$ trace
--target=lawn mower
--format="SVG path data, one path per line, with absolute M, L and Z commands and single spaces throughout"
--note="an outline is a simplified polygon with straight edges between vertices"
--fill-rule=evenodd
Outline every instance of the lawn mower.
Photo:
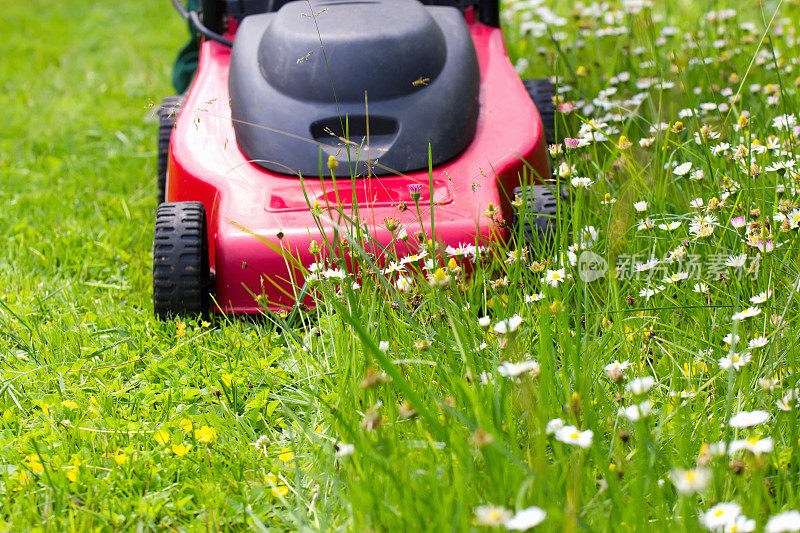
M 390 244 L 399 256 L 415 253 L 433 237 L 441 244 L 482 243 L 510 236 L 515 230 L 531 239 L 540 238 L 553 222 L 557 202 L 546 182 L 550 175 L 547 146 L 554 132 L 553 88 L 548 80 L 520 80 L 508 58 L 500 25 L 498 1 L 336 0 L 204 0 L 198 11 L 187 11 L 175 0 L 174 4 L 202 37 L 197 74 L 187 94 L 167 97 L 159 110 L 158 151 L 158 207 L 155 221 L 153 287 L 155 315 L 161 318 L 211 312 L 251 314 L 294 307 L 302 297 L 305 268 L 319 259 L 310 250 L 313 241 L 324 242 L 326 213 L 358 212 L 359 224 L 369 232 L 369 250 L 378 258 Z M 397 233 L 386 227 L 389 219 L 403 226 L 413 238 L 397 240 Z M 514 198 L 522 198 L 533 217 L 518 218 Z M 483 214 L 488 208 L 498 210 L 494 221 Z M 426 210 L 423 217 L 408 205 Z

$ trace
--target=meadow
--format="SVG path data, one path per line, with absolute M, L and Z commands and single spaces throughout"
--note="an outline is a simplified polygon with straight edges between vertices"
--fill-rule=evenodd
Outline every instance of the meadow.
M 800 531 L 800 450 L 797 313 L 800 168 L 798 0 L 699 1 L 503 2 L 508 51 L 522 77 L 552 77 L 558 89 L 558 143 L 549 147 L 555 187 L 566 186 L 553 247 L 541 242 L 467 243 L 456 248 L 430 242 L 422 257 L 387 257 L 385 270 L 371 263 L 353 246 L 348 252 L 363 263 L 358 280 L 337 266 L 330 243 L 320 243 L 320 267 L 311 288 L 315 309 L 289 316 L 267 313 L 259 320 L 183 318 L 163 323 L 153 318 L 151 267 L 156 188 L 155 106 L 170 89 L 171 64 L 187 33 L 167 1 L 3 2 L 0 71 L 3 133 L 0 137 L 0 446 L 0 523 L 6 531 L 218 530 L 357 531 Z

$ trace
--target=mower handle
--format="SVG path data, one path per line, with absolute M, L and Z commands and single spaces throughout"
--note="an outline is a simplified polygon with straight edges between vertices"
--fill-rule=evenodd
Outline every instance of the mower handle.
M 215 41 L 229 48 L 233 46 L 233 42 L 206 27 L 200 19 L 197 11 L 193 10 L 187 11 L 180 2 L 180 0 L 172 0 L 173 5 L 183 19 L 188 21 L 199 33 L 208 39 Z

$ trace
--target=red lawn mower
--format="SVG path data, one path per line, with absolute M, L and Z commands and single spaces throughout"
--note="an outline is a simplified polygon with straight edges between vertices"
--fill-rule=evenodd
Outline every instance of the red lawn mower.
M 160 109 L 158 174 L 159 198 L 154 237 L 154 309 L 157 317 L 214 312 L 251 314 L 293 307 L 301 298 L 305 267 L 317 260 L 309 249 L 312 240 L 325 242 L 314 207 L 357 213 L 370 235 L 372 252 L 378 255 L 391 244 L 398 255 L 416 253 L 431 237 L 431 218 L 437 242 L 483 244 L 496 238 L 509 238 L 515 226 L 528 238 L 540 238 L 553 223 L 557 201 L 543 181 L 550 176 L 547 148 L 555 127 L 552 85 L 546 80 L 520 81 L 507 55 L 499 22 L 499 1 L 335 0 L 205 0 L 197 13 L 175 4 L 203 37 L 196 77 L 186 95 L 166 97 Z M 400 240 L 384 226 L 386 218 L 400 222 L 410 235 L 426 234 L 428 238 Z M 510 224 L 500 229 L 482 214 L 491 203 Z M 533 216 L 519 221 L 511 200 L 522 197 Z M 413 208 L 415 202 L 428 211 L 423 224 Z

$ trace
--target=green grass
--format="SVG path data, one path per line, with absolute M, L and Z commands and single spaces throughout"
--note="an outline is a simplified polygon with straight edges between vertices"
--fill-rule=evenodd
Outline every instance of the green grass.
M 31 1 L 4 3 L 0 39 L 1 176 L 0 257 L 0 516 L 7 530 L 257 530 L 456 531 L 485 529 L 483 505 L 500 505 L 510 513 L 536 505 L 548 513 L 538 530 L 639 531 L 703 530 L 700 516 L 719 502 L 736 502 L 761 531 L 771 515 L 800 506 L 800 454 L 796 401 L 785 412 L 775 403 L 797 386 L 797 229 L 773 219 L 774 212 L 792 213 L 800 175 L 766 167 L 798 157 L 797 133 L 772 127 L 775 116 L 797 112 L 797 2 L 673 2 L 635 13 L 621 13 L 618 4 L 592 11 L 567 3 L 556 7 L 563 20 L 539 26 L 543 14 L 521 4 L 506 9 L 508 50 L 526 77 L 559 76 L 563 102 L 577 102 L 576 111 L 558 118 L 561 136 L 575 139 L 591 118 L 609 139 L 555 155 L 552 163 L 576 166 L 563 182 L 580 175 L 594 180 L 586 190 L 571 185 L 554 252 L 535 242 L 531 254 L 509 259 L 503 248 L 491 246 L 470 279 L 463 277 L 464 257 L 449 266 L 443 246 L 433 254 L 450 282 L 446 288 L 429 283 L 426 272 L 413 272 L 411 293 L 391 289 L 398 275 L 383 276 L 364 261 L 359 290 L 324 278 L 313 286 L 318 308 L 287 325 L 283 319 L 155 322 L 151 314 L 151 245 L 155 198 L 155 125 L 151 106 L 169 92 L 170 65 L 186 31 L 166 1 L 104 3 Z M 744 214 L 757 241 L 770 224 L 775 250 L 759 254 L 758 277 L 723 264 L 727 257 L 746 254 L 746 266 L 753 266 L 757 252 L 728 221 Z M 566 253 L 582 256 L 586 225 L 597 231 L 590 250 L 621 272 L 585 283 Z M 773 438 L 773 451 L 713 456 L 703 446 L 748 437 Z M 733 354 L 722 338 L 734 331 L 741 339 L 732 351 L 743 352 L 755 336 L 767 339 L 740 370 L 721 368 L 718 359 Z M 558 441 L 544 429 L 553 418 L 594 433 L 586 449 Z M 697 466 L 708 479 L 700 493 L 683 494 L 670 477 Z M 687 259 L 631 275 L 631 266 L 680 248 Z M 737 412 L 760 409 L 770 420 L 749 429 L 728 425 Z M 504 362 L 538 361 L 538 375 L 501 376 Z M 715 216 L 710 237 L 690 234 L 689 223 L 699 215 Z M 619 410 L 652 401 L 650 415 L 631 422 Z M 701 181 L 675 175 L 672 166 L 688 162 L 706 175 Z M 607 377 L 604 368 L 615 360 L 631 363 L 618 384 Z M 525 321 L 511 334 L 495 333 L 492 326 L 517 314 Z M 624 384 L 649 375 L 657 385 L 637 395 Z M 541 279 L 562 265 L 571 278 L 553 287 Z M 738 7 L 735 17 L 716 21 L 707 12 Z M 663 89 L 636 87 L 644 77 L 671 83 Z M 732 315 L 754 304 L 758 315 L 733 322 Z M 741 166 L 734 156 L 739 145 L 755 166 Z M 663 275 L 681 272 L 689 279 L 663 283 Z M 749 299 L 770 288 L 774 293 L 761 304 Z M 705 126 L 721 138 L 693 138 Z M 670 124 L 662 133 L 650 133 L 651 124 Z M 713 154 L 721 141 L 732 145 L 726 153 Z M 657 225 L 675 221 L 682 225 L 667 231 Z M 705 102 L 730 106 L 702 111 Z M 778 377 L 773 391 L 762 380 Z M 637 229 L 648 217 L 655 227 Z M 702 281 L 709 293 L 692 291 Z M 646 213 L 632 206 L 646 200 Z M 703 209 L 689 206 L 702 197 Z

